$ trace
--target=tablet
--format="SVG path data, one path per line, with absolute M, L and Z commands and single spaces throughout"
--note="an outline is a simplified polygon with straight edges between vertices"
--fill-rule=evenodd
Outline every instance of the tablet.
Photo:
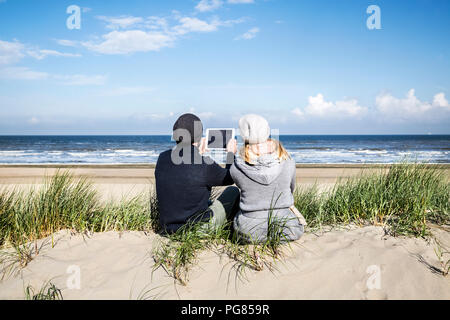
M 222 150 L 226 149 L 228 142 L 235 137 L 235 129 L 233 128 L 214 128 L 206 130 L 207 148 L 211 150 L 218 149 Z

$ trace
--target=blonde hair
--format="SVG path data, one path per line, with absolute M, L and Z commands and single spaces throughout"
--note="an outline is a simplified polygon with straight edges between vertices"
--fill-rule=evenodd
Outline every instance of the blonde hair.
M 289 154 L 280 141 L 273 139 L 268 139 L 267 142 L 271 142 L 273 144 L 274 148 L 272 152 L 269 153 L 275 153 L 277 158 L 279 161 L 283 161 L 291 158 Z M 252 145 L 248 143 L 244 143 L 246 144 L 241 148 L 240 153 L 241 158 L 244 159 L 245 162 L 250 164 L 254 164 L 254 159 L 258 157 L 262 154 L 255 154 L 251 149 Z

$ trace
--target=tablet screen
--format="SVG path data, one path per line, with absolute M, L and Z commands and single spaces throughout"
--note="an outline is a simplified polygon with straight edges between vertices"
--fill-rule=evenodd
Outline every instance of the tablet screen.
M 224 129 L 209 129 L 208 131 L 207 142 L 208 140 L 207 148 L 212 149 L 217 148 L 221 149 L 220 148 L 224 149 L 226 148 L 229 141 L 229 140 L 233 138 L 233 132 L 232 130 Z

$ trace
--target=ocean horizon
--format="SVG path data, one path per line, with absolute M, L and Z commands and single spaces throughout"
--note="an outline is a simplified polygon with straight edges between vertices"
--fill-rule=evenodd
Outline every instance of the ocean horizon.
M 125 164 L 156 163 L 158 156 L 161 152 L 172 148 L 175 144 L 170 135 L 2 135 L 0 139 L 0 164 Z M 279 138 L 294 160 L 298 163 L 348 164 L 355 163 L 394 163 L 407 160 L 434 163 L 450 163 L 450 135 L 281 135 Z

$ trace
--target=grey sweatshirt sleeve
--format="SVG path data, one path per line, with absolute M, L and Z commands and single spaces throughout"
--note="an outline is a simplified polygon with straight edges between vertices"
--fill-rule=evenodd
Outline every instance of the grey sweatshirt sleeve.
M 233 180 L 237 187 L 241 188 L 241 174 L 239 170 L 240 169 L 237 169 L 234 163 L 233 163 L 229 169 L 232 180 Z
M 296 170 L 295 161 L 293 165 L 294 166 L 293 171 L 293 176 L 292 174 L 290 189 L 291 187 L 291 192 L 294 193 L 296 185 Z

